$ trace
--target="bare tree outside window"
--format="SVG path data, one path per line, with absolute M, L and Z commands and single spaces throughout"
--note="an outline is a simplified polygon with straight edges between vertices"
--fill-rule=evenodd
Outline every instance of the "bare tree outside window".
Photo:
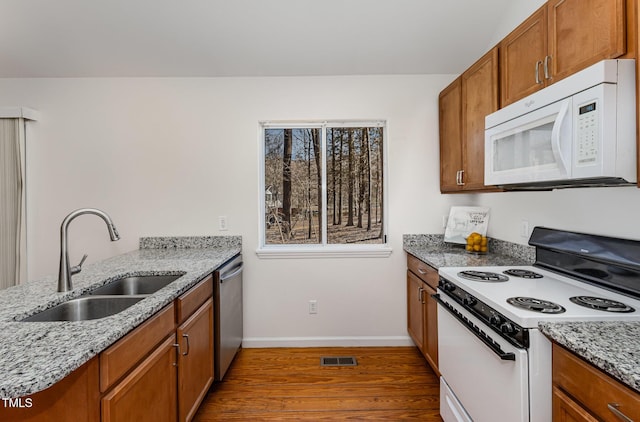
M 266 245 L 305 244 L 315 245 L 342 244 L 384 243 L 383 210 L 383 128 L 378 126 L 368 127 L 333 127 L 329 125 L 323 129 L 318 127 L 300 128 L 264 128 L 264 229 Z

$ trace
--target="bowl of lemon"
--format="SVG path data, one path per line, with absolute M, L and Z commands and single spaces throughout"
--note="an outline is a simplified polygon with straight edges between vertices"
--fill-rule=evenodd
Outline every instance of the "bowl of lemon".
M 465 249 L 467 253 L 482 254 L 486 254 L 488 251 L 488 238 L 476 232 L 471 232 L 466 239 L 466 245 Z

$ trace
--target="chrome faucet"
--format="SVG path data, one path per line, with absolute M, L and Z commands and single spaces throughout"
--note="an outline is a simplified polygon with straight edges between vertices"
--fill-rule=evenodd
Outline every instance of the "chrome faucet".
M 68 246 L 68 227 L 72 220 L 81 215 L 86 214 L 93 214 L 102 218 L 106 223 L 109 233 L 111 241 L 119 240 L 119 235 L 116 228 L 111 219 L 107 214 L 100 210 L 91 208 L 82 208 L 71 212 L 62 222 L 60 232 L 60 260 L 58 282 L 58 292 L 65 292 L 72 289 L 71 276 L 80 272 L 83 264 L 88 255 L 85 254 L 78 265 L 71 267 L 69 263 Z

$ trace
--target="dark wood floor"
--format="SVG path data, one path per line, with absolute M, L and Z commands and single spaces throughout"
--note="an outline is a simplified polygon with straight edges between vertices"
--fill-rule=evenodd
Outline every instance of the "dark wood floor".
M 222 383 L 214 385 L 201 406 L 194 420 L 198 422 L 215 421 L 257 421 L 292 420 L 298 421 L 355 420 L 376 420 L 395 421 L 406 420 L 441 421 L 439 414 L 439 387 L 437 378 L 415 347 L 386 347 L 382 348 L 300 348 L 242 349 L 236 358 Z M 355 356 L 359 364 L 354 367 L 320 367 L 320 356 Z

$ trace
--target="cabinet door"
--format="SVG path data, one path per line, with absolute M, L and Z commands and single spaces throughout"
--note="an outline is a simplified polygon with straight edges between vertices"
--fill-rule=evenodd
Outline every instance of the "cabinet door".
M 437 292 L 429 286 L 425 286 L 424 297 L 425 306 L 424 308 L 425 340 L 426 344 L 425 351 L 425 357 L 438 376 L 439 376 L 438 363 L 438 341 L 437 318 L 437 302 L 430 296 Z
M 201 307 L 178 328 L 177 333 L 180 346 L 180 355 L 178 365 L 178 401 L 179 421 L 191 421 L 212 383 L 214 374 L 213 349 L 213 301 L 211 296 Z
M 542 63 L 547 55 L 547 19 L 545 6 L 539 9 L 500 42 L 500 106 L 503 107 L 516 101 L 544 87 L 544 76 Z M 536 81 L 536 68 L 538 72 L 539 81 Z
M 625 0 L 553 0 L 548 3 L 549 46 L 550 66 L 552 81 L 555 82 L 601 60 L 615 58 L 624 54 L 626 50 L 625 40 Z
M 461 79 L 458 78 L 440 93 L 439 100 L 439 124 L 440 146 L 440 184 L 441 192 L 453 192 L 458 191 L 462 188 L 458 183 L 458 172 L 462 170 L 462 145 L 461 122 L 462 115 L 461 88 Z
M 127 421 L 172 422 L 176 420 L 177 412 L 177 386 L 175 339 L 175 335 L 171 335 L 157 347 L 155 351 L 149 356 L 107 394 L 102 398 L 102 422 L 108 422 Z
M 498 48 L 496 47 L 486 54 L 466 71 L 462 74 L 462 115 L 463 167 L 464 173 L 462 179 L 464 185 L 463 190 L 479 190 L 486 189 L 484 183 L 485 117 L 498 109 L 498 66 Z
M 426 286 L 418 277 L 409 271 L 407 271 L 407 306 L 408 314 L 407 318 L 408 326 L 408 331 L 418 348 L 424 353 L 424 346 L 425 344 L 424 337 L 423 313 L 424 314 L 422 301 L 423 297 L 423 291 Z
M 553 422 L 596 422 L 597 420 L 586 410 L 561 391 L 560 389 L 554 386 L 553 389 Z

